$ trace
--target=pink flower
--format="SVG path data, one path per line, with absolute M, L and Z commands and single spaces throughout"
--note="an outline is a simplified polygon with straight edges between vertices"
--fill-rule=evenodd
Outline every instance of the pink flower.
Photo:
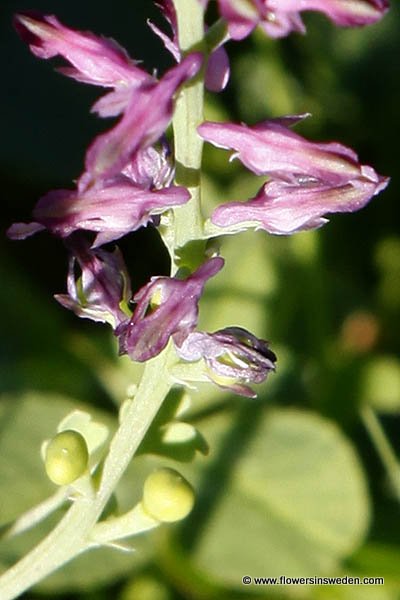
M 227 22 L 230 35 L 232 39 L 239 40 L 248 36 L 256 26 L 260 25 L 264 30 L 266 34 L 272 37 L 283 37 L 294 31 L 305 33 L 305 28 L 300 15 L 301 11 L 315 11 L 324 13 L 334 23 L 341 26 L 359 26 L 371 24 L 379 20 L 389 8 L 388 0 L 218 0 L 221 15 Z
M 153 77 L 137 66 L 133 60 L 129 58 L 125 50 L 113 40 L 98 36 L 90 32 L 80 32 L 69 28 L 61 24 L 55 16 L 41 14 L 34 12 L 18 13 L 14 19 L 15 26 L 22 39 L 28 43 L 33 54 L 40 58 L 47 59 L 59 55 L 66 59 L 72 66 L 59 69 L 62 73 L 81 82 L 112 88 L 124 87 L 136 87 L 148 82 L 154 81 Z
M 309 141 L 291 131 L 288 127 L 306 115 L 302 115 L 267 121 L 253 127 L 244 125 L 213 123 L 206 122 L 198 128 L 201 137 L 217 146 L 235 150 L 234 157 L 238 157 L 245 166 L 258 175 L 269 175 L 272 179 L 261 188 L 256 197 L 246 202 L 230 202 L 217 207 L 210 220 L 220 227 L 235 230 L 251 227 L 261 228 L 271 233 L 282 234 L 318 227 L 327 222 L 323 215 L 336 212 L 350 212 L 360 209 L 375 195 L 385 188 L 389 180 L 378 175 L 372 167 L 359 164 L 357 155 L 350 149 L 335 142 L 323 144 Z
M 64 238 L 79 230 L 85 230 L 98 233 L 92 247 L 96 247 L 115 240 L 135 230 L 151 221 L 152 215 L 158 215 L 173 206 L 184 204 L 190 197 L 189 192 L 183 187 L 172 186 L 159 190 L 146 189 L 138 185 L 125 176 L 121 175 L 98 185 L 87 186 L 78 184 L 77 190 L 57 190 L 49 192 L 39 200 L 33 212 L 34 222 L 28 225 L 16 223 L 8 231 L 9 238 L 22 239 L 43 229 L 47 229 L 52 233 Z
M 258 175 L 267 175 L 287 181 L 295 180 L 299 174 L 335 183 L 341 183 L 359 174 L 359 167 L 356 154 L 350 149 L 335 142 L 326 144 L 311 142 L 292 131 L 289 127 L 309 115 L 305 114 L 285 117 L 265 121 L 252 127 L 243 124 L 206 122 L 198 127 L 198 132 L 203 139 L 218 147 L 235 150 L 232 158 L 238 158 L 249 170 Z
M 73 66 L 59 68 L 60 72 L 78 81 L 114 89 L 94 104 L 92 110 L 102 117 L 115 117 L 137 102 L 143 102 L 149 95 L 149 90 L 157 84 L 156 78 L 137 66 L 124 49 L 113 40 L 97 36 L 90 32 L 80 32 L 62 25 L 55 16 L 31 12 L 17 14 L 14 19 L 15 26 L 24 41 L 28 43 L 31 50 L 37 57 L 46 59 L 60 55 Z M 174 94 L 179 85 L 194 75 L 200 67 L 201 60 L 198 54 L 196 59 L 191 59 L 191 68 L 187 64 L 178 72 L 182 77 L 173 90 L 166 84 L 174 78 L 169 74 L 161 87 L 161 93 Z M 142 87 L 146 88 L 146 93 L 136 99 L 136 94 Z M 197 69 L 193 64 L 197 59 Z M 186 78 L 182 73 L 187 70 Z
M 172 68 L 157 82 L 144 85 L 133 93 L 119 122 L 109 131 L 97 137 L 87 151 L 85 164 L 87 172 L 91 174 L 92 180 L 109 178 L 121 172 L 133 157 L 138 150 L 148 147 L 160 139 L 172 119 L 174 104 L 174 96 L 180 86 L 195 75 L 201 67 L 202 55 L 198 53 L 188 55 L 180 64 Z
M 216 257 L 207 261 L 194 273 L 184 280 L 167 277 L 153 277 L 150 283 L 143 287 L 133 298 L 137 305 L 133 315 L 129 322 L 122 323 L 116 332 L 120 343 L 120 353 L 129 355 L 135 361 L 143 362 L 159 354 L 166 346 L 170 337 L 173 336 L 177 344 L 181 344 L 185 338 L 196 326 L 198 317 L 198 303 L 206 281 L 217 273 L 223 266 L 224 262 L 222 258 Z
M 191 362 L 204 359 L 207 377 L 221 388 L 230 390 L 240 395 L 254 398 L 257 394 L 246 384 L 253 383 L 257 384 L 264 381 L 270 372 L 275 370 L 276 355 L 270 350 L 267 342 L 256 337 L 247 331 L 239 327 L 229 327 L 210 334 L 196 331 L 191 333 L 186 337 L 181 345 L 177 347 L 177 352 L 181 359 Z
M 362 167 L 360 176 L 342 185 L 333 185 L 305 178 L 297 183 L 289 183 L 278 181 L 271 181 L 264 185 L 255 198 L 244 202 L 229 202 L 216 208 L 211 217 L 213 223 L 223 228 L 238 229 L 245 229 L 249 227 L 261 228 L 272 234 L 290 234 L 304 230 L 317 228 L 328 222 L 324 215 L 343 212 L 353 212 L 364 207 L 372 197 L 384 189 L 388 183 L 388 178 L 379 177 L 370 167 Z
M 77 234 L 70 237 L 67 244 L 71 254 L 67 284 L 68 294 L 58 294 L 54 297 L 60 304 L 76 313 L 78 316 L 96 321 L 107 322 L 114 328 L 129 317 L 121 308 L 121 304 L 127 305 L 131 298 L 130 281 L 122 256 L 117 247 L 112 253 L 102 249 L 91 250 L 87 241 L 81 235 Z M 76 269 L 78 264 L 81 272 L 77 278 Z

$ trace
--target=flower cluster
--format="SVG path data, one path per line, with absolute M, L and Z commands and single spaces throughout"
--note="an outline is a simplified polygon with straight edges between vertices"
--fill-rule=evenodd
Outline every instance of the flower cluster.
M 103 247 L 147 224 L 158 228 L 162 213 L 169 215 L 191 199 L 188 189 L 174 183 L 174 165 L 166 131 L 174 115 L 176 97 L 193 79 L 203 77 L 210 91 L 220 92 L 229 81 L 229 63 L 224 44 L 228 39 L 242 40 L 259 24 L 270 37 L 281 37 L 293 31 L 305 32 L 300 12 L 307 10 L 322 12 L 338 25 L 350 26 L 374 23 L 388 10 L 385 0 L 218 0 L 219 11 L 226 26 L 223 34 L 211 44 L 203 43 L 198 51 L 184 53 L 180 47 L 177 15 L 173 0 L 160 0 L 158 4 L 170 30 L 169 36 L 153 23 L 148 23 L 173 56 L 177 64 L 159 78 L 146 72 L 115 41 L 66 27 L 54 17 L 30 12 L 15 16 L 16 29 L 35 55 L 46 60 L 59 55 L 68 63 L 58 71 L 78 81 L 102 87 L 108 90 L 91 109 L 101 117 L 120 117 L 112 128 L 95 138 L 86 152 L 84 170 L 73 189 L 51 191 L 39 200 L 33 211 L 33 222 L 12 224 L 7 234 L 14 239 L 22 239 L 44 229 L 63 239 L 71 255 L 66 294 L 55 296 L 60 303 L 80 316 L 109 323 L 118 339 L 120 351 L 135 361 L 147 361 L 161 352 L 172 338 L 178 362 L 201 364 L 203 376 L 224 388 L 246 396 L 255 396 L 248 383 L 261 383 L 275 367 L 276 357 L 266 343 L 236 325 L 213 333 L 197 331 L 198 304 L 207 280 L 219 272 L 225 262 L 218 256 L 199 256 L 195 262 L 198 268 L 184 278 L 179 270 L 173 269 L 174 276 L 153 277 L 150 282 L 132 296 L 128 273 L 120 251 Z M 202 239 L 218 235 L 231 234 L 250 227 L 259 228 L 273 234 L 287 234 L 324 225 L 326 214 L 358 210 L 387 185 L 388 179 L 378 175 L 372 167 L 361 165 L 352 150 L 337 143 L 318 143 L 309 141 L 292 131 L 291 127 L 307 115 L 294 115 L 266 121 L 250 127 L 243 124 L 204 122 L 196 131 L 204 141 L 229 150 L 254 174 L 270 177 L 255 197 L 242 202 L 228 202 L 217 207 L 204 225 Z M 205 11 L 208 1 L 197 0 Z M 132 314 L 130 302 L 136 304 Z M 170 258 L 175 259 L 174 246 Z

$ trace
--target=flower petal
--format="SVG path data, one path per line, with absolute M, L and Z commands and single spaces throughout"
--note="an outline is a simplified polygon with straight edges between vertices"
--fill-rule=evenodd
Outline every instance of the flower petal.
M 65 307 L 75 312 L 78 316 L 101 322 L 108 322 L 114 328 L 129 317 L 121 308 L 122 304 L 127 305 L 131 298 L 131 294 L 129 276 L 120 251 L 116 248 L 112 253 L 101 249 L 91 250 L 90 245 L 80 234 L 69 237 L 67 244 L 71 252 L 71 256 L 67 281 L 68 295 L 59 294 L 54 297 Z M 76 263 L 80 266 L 81 273 L 78 279 L 75 272 Z
M 293 121 L 301 119 L 302 115 L 267 121 L 252 127 L 230 123 L 205 122 L 198 127 L 198 132 L 203 139 L 219 147 L 231 149 L 236 151 L 235 155 L 249 169 L 258 175 L 270 175 L 287 181 L 300 174 L 305 175 L 334 184 L 339 184 L 345 182 L 351 177 L 357 176 L 360 172 L 356 154 L 349 149 L 337 143 L 329 144 L 323 144 L 309 141 L 292 131 L 283 123 L 289 119 Z
M 190 194 L 185 188 L 172 186 L 164 189 L 151 191 L 134 184 L 126 177 L 121 176 L 101 185 L 90 187 L 83 191 L 63 190 L 51 191 L 39 200 L 33 212 L 35 220 L 54 234 L 65 238 L 78 229 L 87 230 L 99 233 L 93 247 L 115 240 L 131 232 L 148 223 L 152 215 L 160 214 L 172 206 L 184 204 L 190 198 Z
M 246 384 L 251 383 L 260 383 L 265 380 L 269 372 L 275 370 L 276 355 L 270 350 L 267 342 L 256 337 L 247 331 L 239 327 L 229 327 L 211 334 L 203 332 L 192 332 L 186 337 L 181 345 L 177 345 L 177 352 L 181 359 L 191 362 L 204 359 L 208 377 L 222 388 L 231 390 L 241 395 L 252 397 L 256 395 Z
M 361 26 L 371 24 L 379 20 L 389 8 L 388 0 L 218 0 L 221 16 L 227 21 L 230 37 L 235 40 L 240 40 L 248 36 L 257 25 L 261 26 L 267 35 L 274 38 L 283 37 L 294 31 L 301 33 L 306 31 L 300 15 L 301 11 L 315 11 L 323 13 L 336 24 L 342 26 Z
M 68 28 L 61 24 L 55 16 L 31 12 L 16 14 L 14 21 L 15 26 L 22 39 L 28 43 L 32 52 L 40 58 L 48 59 L 60 54 L 74 67 L 60 69 L 64 74 L 81 82 L 108 87 L 115 87 L 123 85 L 138 86 L 153 81 L 153 77 L 140 68 L 130 59 L 125 50 L 113 40 L 97 36 L 89 32 L 81 32 Z
M 193 330 L 197 323 L 198 313 L 198 303 L 206 281 L 220 270 L 224 263 L 223 258 L 215 257 L 206 262 L 194 273 L 185 280 L 166 277 L 155 277 L 135 295 L 134 300 L 137 304 L 134 314 L 128 323 L 123 323 L 116 332 L 120 343 L 120 353 L 129 355 L 135 361 L 143 362 L 155 356 L 165 348 L 172 334 L 177 343 L 182 343 L 189 332 Z
M 388 183 L 388 178 L 378 177 L 376 181 L 361 177 L 341 186 L 334 186 L 319 184 L 290 185 L 275 181 L 265 184 L 255 198 L 246 202 L 229 202 L 218 207 L 212 215 L 211 219 L 214 224 L 224 228 L 233 228 L 244 229 L 250 227 L 261 228 L 272 234 L 290 234 L 300 231 L 319 227 L 327 222 L 323 215 L 339 212 L 352 212 L 360 209 L 375 195 L 384 189 Z
M 202 54 L 196 53 L 187 56 L 182 62 L 168 71 L 158 83 L 144 86 L 133 92 L 131 99 L 119 123 L 109 131 L 97 137 L 88 150 L 86 156 L 86 169 L 92 176 L 93 181 L 99 178 L 109 178 L 121 172 L 139 148 L 145 148 L 151 145 L 159 139 L 165 131 L 173 115 L 173 97 L 180 85 L 195 75 L 201 66 Z

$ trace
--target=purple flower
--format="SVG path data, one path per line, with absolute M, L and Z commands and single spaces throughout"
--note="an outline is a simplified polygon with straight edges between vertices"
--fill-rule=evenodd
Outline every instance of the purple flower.
M 235 150 L 233 158 L 237 158 L 249 169 L 257 175 L 267 175 L 287 181 L 295 180 L 299 174 L 335 183 L 340 183 L 358 175 L 360 171 L 356 154 L 350 149 L 337 143 L 324 144 L 309 141 L 294 132 L 287 126 L 295 123 L 309 115 L 297 115 L 265 121 L 252 127 L 241 124 L 228 123 L 206 122 L 198 127 L 198 132 L 202 138 L 218 147 Z
M 78 316 L 101 322 L 108 322 L 114 329 L 129 316 L 128 303 L 131 299 L 130 280 L 120 251 L 116 248 L 112 253 L 101 249 L 91 250 L 87 241 L 81 235 L 75 235 L 68 239 L 68 244 L 71 254 L 67 283 L 68 295 L 59 294 L 54 297 L 65 307 L 75 312 Z M 77 277 L 76 270 L 78 264 L 81 272 Z M 125 311 L 120 308 L 125 306 Z
M 164 133 L 172 118 L 174 105 L 173 100 L 175 94 L 180 86 L 195 75 L 201 67 L 202 55 L 198 53 L 189 55 L 179 64 L 168 71 L 159 82 L 147 84 L 134 91 L 119 122 L 109 131 L 97 137 L 88 149 L 85 162 L 87 172 L 91 174 L 92 180 L 109 178 L 121 172 L 134 157 L 137 151 L 153 145 Z
M 169 145 L 166 140 L 162 140 L 160 150 L 152 146 L 137 151 L 132 161 L 123 169 L 122 174 L 128 177 L 134 183 L 145 189 L 160 189 L 171 186 L 174 178 L 175 172 L 171 159 L 171 151 Z
M 117 116 L 123 112 L 133 97 L 135 91 L 143 85 L 157 82 L 155 78 L 139 67 L 128 55 L 126 51 L 113 40 L 97 36 L 90 32 L 81 32 L 68 28 L 61 24 L 55 16 L 45 15 L 35 12 L 18 13 L 14 18 L 15 28 L 23 40 L 27 42 L 33 54 L 40 58 L 47 59 L 58 55 L 62 57 L 73 66 L 58 68 L 59 72 L 80 82 L 113 89 L 94 104 L 92 111 L 103 117 Z
M 360 209 L 375 195 L 385 188 L 389 180 L 378 175 L 371 167 L 359 164 L 357 155 L 350 149 L 335 142 L 322 144 L 308 141 L 292 131 L 287 127 L 306 115 L 302 115 L 267 121 L 253 127 L 233 124 L 205 123 L 198 128 L 201 137 L 217 146 L 235 150 L 234 157 L 238 157 L 245 166 L 258 175 L 269 175 L 272 180 L 265 184 L 255 198 L 243 203 L 232 202 L 219 206 L 212 215 L 211 222 L 221 227 L 240 229 L 251 227 L 262 228 L 271 233 L 285 234 L 321 226 L 326 222 L 322 215 L 335 212 L 350 212 Z
M 47 59 L 59 55 L 66 59 L 73 66 L 58 69 L 64 74 L 81 82 L 107 87 L 117 88 L 123 86 L 136 87 L 155 80 L 152 76 L 136 66 L 135 62 L 127 55 L 126 51 L 113 40 L 97 36 L 89 32 L 81 32 L 68 28 L 61 24 L 55 16 L 41 14 L 34 12 L 27 12 L 15 15 L 14 20 L 15 27 L 24 41 L 28 43 L 33 54 L 40 58 Z
M 190 194 L 185 188 L 173 186 L 159 190 L 151 190 L 141 187 L 133 182 L 127 177 L 121 175 L 101 184 L 89 187 L 78 184 L 77 190 L 57 190 L 49 192 L 39 200 L 33 212 L 34 222 L 28 225 L 17 223 L 10 227 L 7 234 L 14 239 L 22 239 L 42 229 L 47 229 L 56 235 L 65 238 L 77 230 L 96 231 L 97 235 L 92 247 L 96 247 L 119 238 L 150 222 L 153 215 L 157 215 L 174 206 L 183 204 L 189 200 Z
M 229 80 L 230 72 L 229 58 L 223 46 L 221 45 L 213 50 L 208 59 L 205 72 L 205 85 L 208 90 L 214 92 L 220 92 L 225 88 Z M 175 8 L 172 0 L 159 0 L 157 4 L 170 27 L 172 34 L 171 38 L 150 21 L 148 23 L 153 32 L 161 39 L 166 49 L 171 53 L 175 60 L 179 63 L 183 57 L 179 46 L 178 33 L 178 26 Z
M 128 322 L 122 323 L 115 333 L 119 338 L 120 354 L 128 354 L 134 361 L 143 362 L 159 354 L 166 346 L 171 335 L 179 346 L 185 338 L 196 326 L 198 317 L 198 303 L 206 281 L 220 270 L 223 266 L 224 262 L 222 258 L 216 257 L 207 261 L 194 273 L 184 280 L 167 277 L 155 277 L 135 295 L 133 300 L 137 304 L 133 316 Z
M 238 0 L 218 0 L 221 15 L 228 23 L 229 34 L 232 39 L 239 40 L 248 36 L 259 24 L 270 37 L 281 37 L 286 36 L 294 30 L 304 34 L 305 28 L 300 15 L 301 11 L 315 11 L 324 13 L 334 23 L 341 26 L 361 26 L 371 24 L 379 20 L 389 8 L 388 0 Z
M 242 229 L 250 227 L 261 228 L 272 234 L 291 234 L 299 231 L 317 228 L 328 222 L 324 215 L 332 213 L 352 212 L 363 208 L 370 199 L 384 189 L 388 183 L 388 178 L 379 177 L 372 169 L 366 171 L 359 177 L 344 184 L 335 186 L 310 179 L 299 179 L 298 184 L 273 181 L 268 183 L 263 186 L 255 198 L 245 202 L 229 202 L 218 207 L 213 213 L 211 219 L 214 224 L 223 227 Z
M 183 360 L 191 362 L 204 359 L 206 367 L 207 376 L 215 383 L 224 389 L 231 390 L 238 394 L 249 397 L 256 397 L 255 392 L 245 384 L 252 383 L 257 384 L 263 382 L 271 371 L 275 370 L 276 355 L 270 350 L 267 342 L 259 339 L 244 329 L 237 327 L 229 327 L 211 334 L 203 332 L 192 332 L 184 339 L 181 345 L 177 345 L 177 353 Z

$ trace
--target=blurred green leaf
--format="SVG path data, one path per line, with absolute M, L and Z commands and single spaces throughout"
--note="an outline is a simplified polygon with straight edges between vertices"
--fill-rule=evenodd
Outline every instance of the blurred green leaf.
M 2 483 L 2 494 L 0 522 L 5 523 L 12 520 L 56 491 L 56 487 L 47 478 L 40 454 L 41 443 L 56 434 L 58 423 L 69 413 L 77 408 L 88 412 L 98 421 L 115 427 L 114 421 L 108 414 L 72 399 L 56 394 L 31 392 L 21 395 L 7 395 L 2 397 L 0 417 L 0 479 Z
M 220 581 L 232 586 L 241 586 L 241 574 L 273 576 L 282 574 L 302 576 L 331 573 L 338 563 L 362 542 L 369 523 L 369 501 L 363 474 L 353 447 L 334 424 L 316 415 L 292 410 L 273 410 L 258 419 L 252 436 L 240 450 L 234 468 L 223 483 L 216 504 L 209 505 L 194 554 L 194 563 Z M 214 438 L 204 426 L 203 431 L 209 439 Z M 226 429 L 226 419 L 219 424 Z M 240 438 L 235 443 L 240 446 Z
M 237 236 L 227 237 L 222 240 L 225 266 L 219 275 L 208 283 L 205 295 L 200 302 L 200 316 L 199 329 L 210 331 L 233 325 L 244 327 L 257 335 L 262 336 L 266 330 L 266 318 L 265 303 L 267 295 L 273 291 L 276 285 L 276 276 L 271 258 L 268 255 L 268 240 L 266 235 L 262 233 L 247 232 Z
M 136 577 L 129 581 L 121 593 L 120 600 L 171 600 L 171 594 L 167 587 L 160 581 L 154 577 L 147 575 L 140 575 L 142 576 Z

